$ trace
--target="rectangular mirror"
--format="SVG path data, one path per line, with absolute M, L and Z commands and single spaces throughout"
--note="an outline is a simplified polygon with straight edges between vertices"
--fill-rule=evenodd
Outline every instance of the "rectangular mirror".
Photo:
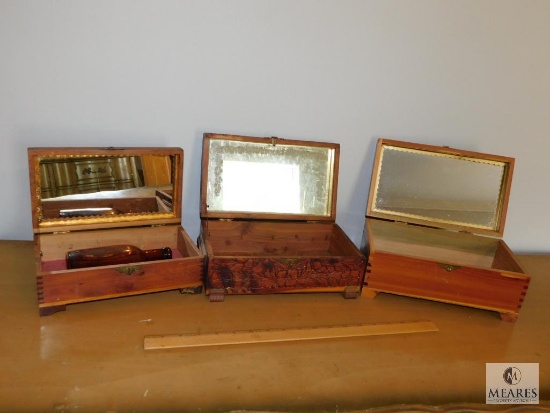
M 174 205 L 174 194 L 179 195 L 180 173 L 183 152 L 169 153 L 164 149 L 159 153 L 153 149 L 150 153 L 141 149 L 119 149 L 110 151 L 98 148 L 95 153 L 91 148 L 56 149 L 48 150 L 37 148 L 29 148 L 29 156 L 34 214 L 37 226 L 42 227 L 81 225 L 176 218 L 180 216 L 177 203 Z
M 512 158 L 454 150 L 448 148 L 409 144 L 381 140 L 377 153 L 371 195 L 369 215 L 377 217 L 434 226 L 462 229 L 471 229 L 475 232 L 501 233 L 505 213 L 506 197 L 509 191 L 513 162 Z
M 311 144 L 299 141 L 288 141 L 273 138 L 227 139 L 220 135 L 205 136 L 203 159 L 206 163 L 206 172 L 203 168 L 203 191 L 205 198 L 203 213 L 223 217 L 229 214 L 277 214 L 326 217 L 331 217 L 333 210 L 334 172 L 337 147 L 330 144 Z

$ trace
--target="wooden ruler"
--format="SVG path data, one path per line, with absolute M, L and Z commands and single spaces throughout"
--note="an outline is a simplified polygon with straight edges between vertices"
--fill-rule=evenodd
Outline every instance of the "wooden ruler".
M 438 331 L 436 325 L 429 321 L 414 321 L 412 322 L 404 322 L 380 324 L 363 324 L 317 327 L 252 330 L 207 333 L 198 333 L 167 335 L 157 335 L 145 336 L 144 345 L 145 350 L 214 346 L 260 343 L 296 341 L 328 339 L 368 336 L 413 333 Z

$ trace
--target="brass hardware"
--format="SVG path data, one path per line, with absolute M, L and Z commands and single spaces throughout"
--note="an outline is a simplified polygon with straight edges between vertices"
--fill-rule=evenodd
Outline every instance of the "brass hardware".
M 122 274 L 129 275 L 133 275 L 133 274 L 142 270 L 142 266 L 140 265 L 132 265 L 134 266 L 130 266 L 120 267 L 116 268 L 116 271 Z M 135 274 L 138 275 L 140 274 Z
M 448 264 L 439 263 L 438 265 L 444 269 L 448 272 L 449 272 L 460 269 L 462 267 L 460 266 Z
M 290 267 L 293 267 L 303 261 L 303 259 L 299 258 L 289 258 L 283 257 L 278 260 Z

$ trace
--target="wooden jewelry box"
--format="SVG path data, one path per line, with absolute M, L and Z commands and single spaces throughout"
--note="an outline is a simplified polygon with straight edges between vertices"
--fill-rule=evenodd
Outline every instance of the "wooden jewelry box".
M 366 267 L 366 258 L 335 222 L 339 144 L 215 134 L 206 133 L 203 140 L 201 199 L 201 231 L 198 243 L 207 260 L 205 287 L 210 301 L 223 301 L 225 294 L 254 294 L 310 292 L 342 292 L 347 299 L 359 296 Z
M 516 321 L 527 291 L 530 279 L 502 239 L 514 164 L 513 158 L 427 145 L 384 139 L 380 139 L 377 144 L 368 203 L 363 245 L 370 261 L 361 295 L 375 297 L 380 291 L 496 311 L 506 321 Z
M 42 317 L 65 309 L 68 304 L 154 292 L 178 289 L 189 292 L 201 292 L 205 259 L 181 225 L 181 211 L 183 164 L 183 150 L 179 148 L 29 148 L 28 152 L 39 312 Z M 102 265 L 89 268 L 68 268 L 67 253 L 83 249 L 114 246 L 131 245 L 143 250 L 157 249 L 167 247 L 171 249 L 171 259 L 112 265 Z

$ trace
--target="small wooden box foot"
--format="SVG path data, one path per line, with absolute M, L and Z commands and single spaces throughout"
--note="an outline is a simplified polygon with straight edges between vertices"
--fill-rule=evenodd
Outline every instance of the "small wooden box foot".
M 346 286 L 344 290 L 343 295 L 345 299 L 355 299 L 359 297 L 360 293 L 360 287 L 358 286 Z
M 225 290 L 223 289 L 211 289 L 208 296 L 210 302 L 223 302 L 225 298 Z
M 40 307 L 39 310 L 39 315 L 42 316 L 47 316 L 52 315 L 58 312 L 67 310 L 66 309 L 66 305 L 59 305 L 57 306 Z
M 515 322 L 518 318 L 519 314 L 513 313 L 499 313 L 502 320 L 508 322 Z

